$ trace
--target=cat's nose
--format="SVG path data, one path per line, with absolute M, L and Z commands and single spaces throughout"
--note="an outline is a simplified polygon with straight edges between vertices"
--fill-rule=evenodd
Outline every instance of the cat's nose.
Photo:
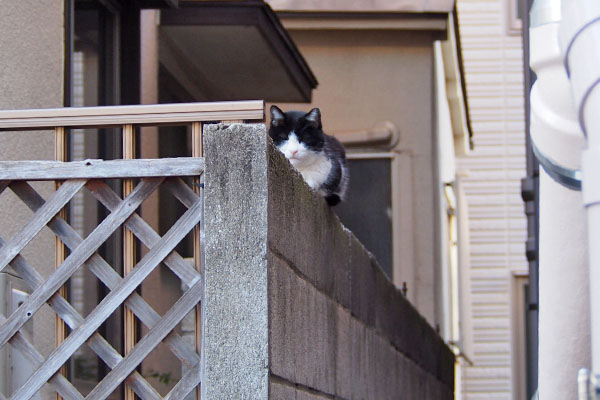
M 298 153 L 298 150 L 291 150 L 291 155 L 294 156 Z

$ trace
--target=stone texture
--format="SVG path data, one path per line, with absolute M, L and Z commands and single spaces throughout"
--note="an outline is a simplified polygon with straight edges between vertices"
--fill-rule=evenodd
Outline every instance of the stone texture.
M 270 388 L 269 399 L 272 400 L 292 400 L 296 399 L 296 391 L 295 387 L 278 383 L 272 381 L 270 384 Z
M 247 125 L 235 124 L 228 127 L 221 125 L 207 125 L 204 130 L 204 150 L 206 159 L 205 182 L 205 230 L 206 234 L 203 311 L 203 341 L 204 345 L 202 397 L 206 399 L 239 399 L 243 398 L 268 399 L 268 347 L 267 248 L 267 182 L 266 133 L 264 125 Z
M 286 159 L 275 147 L 271 147 L 269 154 L 269 180 L 274 183 L 269 188 L 269 245 L 278 253 L 283 255 L 317 288 L 327 293 L 331 293 L 333 286 L 334 271 L 340 267 L 339 263 L 348 257 L 344 255 L 348 250 L 344 244 L 347 240 L 347 234 L 336 215 L 326 204 L 322 197 L 313 193 L 299 174 L 294 170 Z
M 293 382 L 301 384 L 325 393 L 333 394 L 335 390 L 335 326 L 336 318 L 334 304 L 330 299 L 296 274 L 289 266 L 273 255 L 269 255 L 269 279 L 270 289 L 269 293 L 270 305 L 269 311 L 270 319 L 270 364 L 272 373 Z

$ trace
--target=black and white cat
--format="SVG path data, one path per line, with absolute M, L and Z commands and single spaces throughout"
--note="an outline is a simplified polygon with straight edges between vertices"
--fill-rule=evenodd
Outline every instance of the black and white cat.
M 314 108 L 307 113 L 299 111 L 292 111 L 284 112 L 275 105 L 270 107 L 271 121 L 269 134 L 274 143 L 290 162 L 301 174 L 309 186 L 323 196 L 330 206 L 336 205 L 343 199 L 348 183 L 348 173 L 344 148 L 338 140 L 322 132 L 321 115 L 319 108 Z

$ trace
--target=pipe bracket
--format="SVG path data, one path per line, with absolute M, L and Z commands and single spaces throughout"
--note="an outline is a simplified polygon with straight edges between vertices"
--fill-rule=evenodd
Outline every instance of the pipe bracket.
M 582 190 L 581 170 L 567 168 L 559 164 L 547 156 L 536 146 L 535 142 L 531 141 L 532 149 L 541 166 L 552 179 L 563 186 L 571 190 L 580 191 Z

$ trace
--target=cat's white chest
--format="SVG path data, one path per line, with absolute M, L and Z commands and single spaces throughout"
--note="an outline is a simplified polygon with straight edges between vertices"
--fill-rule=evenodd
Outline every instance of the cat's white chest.
M 292 165 L 300 172 L 304 179 L 310 187 L 316 190 L 324 183 L 328 176 L 331 169 L 331 163 L 325 155 L 325 154 L 320 153 L 311 155 L 310 160 L 302 160 L 305 162 L 292 162 Z

